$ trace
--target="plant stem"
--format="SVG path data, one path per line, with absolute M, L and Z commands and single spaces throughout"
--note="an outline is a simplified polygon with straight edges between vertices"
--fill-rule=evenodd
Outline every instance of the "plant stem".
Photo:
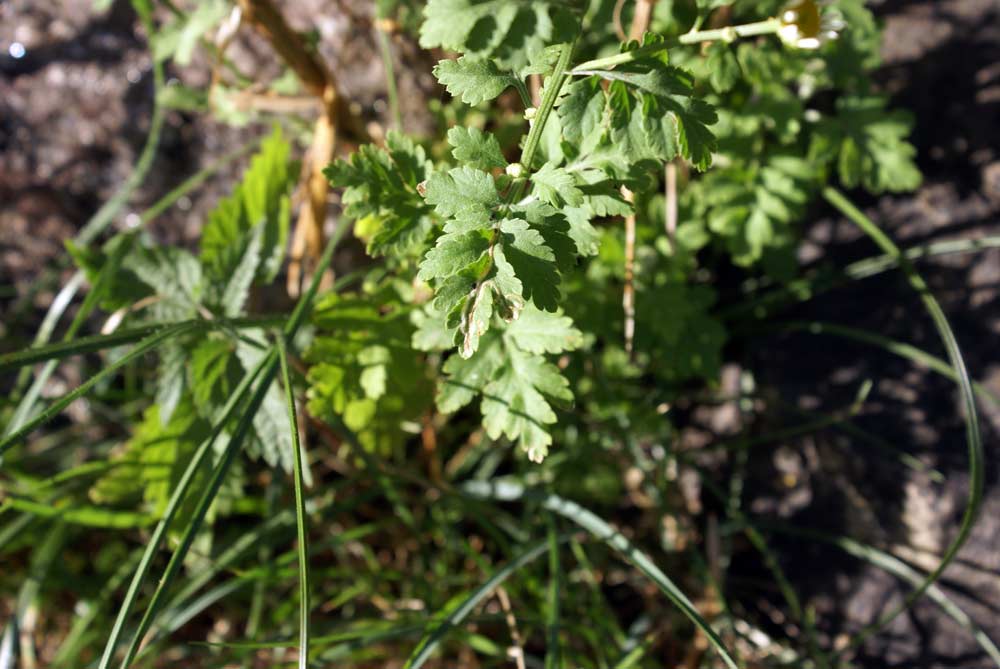
M 687 45 L 710 41 L 722 41 L 731 42 L 738 38 L 773 34 L 777 33 L 781 25 L 779 19 L 772 18 L 759 22 L 702 31 L 694 31 L 612 56 L 587 61 L 574 68 L 569 74 L 576 75 L 588 75 L 591 71 L 609 69 L 619 65 L 635 61 L 658 52 L 680 45 Z
M 292 439 L 294 488 L 299 566 L 300 609 L 299 630 L 299 648 L 298 665 L 300 669 L 308 669 L 309 644 L 309 590 L 308 540 L 306 525 L 306 512 L 303 488 L 303 455 L 299 437 L 298 424 L 294 393 L 288 363 L 288 353 L 284 337 L 279 335 L 277 339 L 282 380 L 285 388 L 290 429 Z
M 526 171 L 530 172 L 533 160 L 541 139 L 547 119 L 553 110 L 560 91 L 568 76 L 567 69 L 574 50 L 575 43 L 567 43 L 562 45 L 559 58 L 552 73 L 545 83 L 545 91 L 540 105 L 537 110 L 526 141 L 521 162 Z M 527 183 L 526 179 L 519 184 L 520 188 L 515 188 L 516 195 L 509 200 L 517 201 Z
M 402 130 L 402 118 L 399 103 L 399 99 L 391 48 L 387 31 L 378 22 L 375 29 L 377 34 L 386 80 L 386 89 L 392 125 L 395 130 Z

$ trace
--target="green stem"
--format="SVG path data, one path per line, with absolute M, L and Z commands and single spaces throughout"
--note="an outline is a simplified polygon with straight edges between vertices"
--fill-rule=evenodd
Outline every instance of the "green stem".
M 402 118 L 399 103 L 399 99 L 392 55 L 389 40 L 386 33 L 383 29 L 376 27 L 381 55 L 386 79 L 386 87 L 391 119 L 392 119 L 393 128 L 397 130 L 402 130 Z
M 284 337 L 280 335 L 277 340 L 282 378 L 285 389 L 292 442 L 295 507 L 298 545 L 300 600 L 300 630 L 298 663 L 299 669 L 307 669 L 309 650 L 309 583 L 308 542 L 305 517 L 306 513 L 303 489 L 303 456 L 299 437 L 297 416 L 294 395 L 288 363 L 288 353 Z
M 590 60 L 575 67 L 569 74 L 576 75 L 588 75 L 594 70 L 606 70 L 622 64 L 632 62 L 675 46 L 695 44 L 710 41 L 720 41 L 731 42 L 739 38 L 763 35 L 776 34 L 782 25 L 778 18 L 771 18 L 763 21 L 711 30 L 695 31 L 667 39 L 661 42 L 644 46 L 612 56 Z
M 559 58 L 552 73 L 545 83 L 545 91 L 531 126 L 522 156 L 521 162 L 526 171 L 530 171 L 534 157 L 540 143 L 544 128 L 549 116 L 553 110 L 560 91 L 569 75 L 567 71 L 574 48 L 574 43 L 562 44 Z M 525 179 L 515 191 L 519 193 L 510 201 L 517 201 L 527 182 Z
M 970 468 L 968 498 L 957 535 L 945 551 L 938 565 L 903 602 L 873 624 L 862 629 L 838 655 L 851 648 L 855 648 L 910 607 L 937 581 L 969 537 L 980 508 L 984 485 L 983 450 L 972 384 L 958 344 L 946 316 L 924 280 L 916 271 L 910 261 L 884 232 L 840 192 L 829 186 L 823 189 L 824 198 L 861 229 L 888 255 L 896 258 L 910 285 L 919 295 L 939 334 L 955 373 L 964 405 L 969 463 Z

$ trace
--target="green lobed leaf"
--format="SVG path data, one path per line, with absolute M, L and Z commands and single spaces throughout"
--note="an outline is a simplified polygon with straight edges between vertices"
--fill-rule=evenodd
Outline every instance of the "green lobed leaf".
M 552 0 L 534 0 L 529 3 L 511 2 L 507 0 L 429 0 L 424 9 L 424 21 L 420 29 L 420 45 L 425 48 L 441 47 L 480 58 L 490 58 L 516 71 L 533 66 L 537 70 L 545 61 L 545 48 L 551 45 L 570 41 L 578 30 L 579 21 L 574 12 L 581 3 Z
M 323 171 L 333 186 L 345 189 L 342 198 L 345 216 L 357 221 L 355 232 L 366 239 L 368 254 L 378 256 L 408 253 L 420 248 L 433 226 L 429 208 L 418 193 L 419 185 L 426 180 L 432 168 L 424 149 L 400 133 L 391 130 L 387 135 L 384 149 L 369 144 L 362 146 L 347 160 L 337 160 Z
M 458 161 L 472 168 L 481 170 L 502 169 L 508 165 L 501 151 L 499 143 L 493 134 L 484 132 L 474 127 L 455 126 L 449 129 L 447 136 L 448 142 L 453 148 L 452 155 Z
M 443 60 L 436 65 L 433 72 L 437 79 L 453 97 L 458 97 L 467 104 L 474 105 L 496 98 L 508 88 L 517 85 L 517 79 L 512 73 L 502 71 L 490 60 L 474 60 L 464 56 L 454 60 Z

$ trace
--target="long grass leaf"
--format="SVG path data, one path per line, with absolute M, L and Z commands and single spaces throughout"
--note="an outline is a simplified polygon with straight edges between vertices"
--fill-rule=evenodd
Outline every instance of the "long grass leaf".
M 716 632 L 700 614 L 688 598 L 645 552 L 641 551 L 619 532 L 595 514 L 582 506 L 551 493 L 537 490 L 528 490 L 519 483 L 503 481 L 483 482 L 473 481 L 465 484 L 462 489 L 473 496 L 484 497 L 502 501 L 512 501 L 527 497 L 539 500 L 543 507 L 572 521 L 603 542 L 646 575 L 691 622 L 706 635 L 710 643 L 730 669 L 737 669 L 737 665 Z
M 254 370 L 245 375 L 222 410 L 221 417 L 214 426 L 212 432 L 202 443 L 191 458 L 186 468 L 173 491 L 162 516 L 147 544 L 146 549 L 133 577 L 123 602 L 119 610 L 101 658 L 99 669 L 108 669 L 112 661 L 115 650 L 124 631 L 126 622 L 137 600 L 141 586 L 147 576 L 153 560 L 176 514 L 186 497 L 195 477 L 222 431 L 235 415 L 238 408 L 243 402 L 254 380 L 259 376 L 271 358 L 264 357 Z
M 957 382 L 958 377 L 954 369 L 948 362 L 913 345 L 898 341 L 877 333 L 836 324 L 812 321 L 808 322 L 792 321 L 776 324 L 773 328 L 784 330 L 798 330 L 814 334 L 836 336 L 876 346 L 898 356 L 925 367 L 944 377 Z M 972 389 L 981 400 L 995 407 L 1000 406 L 1000 397 L 978 382 L 972 381 Z
M 823 190 L 825 199 L 853 222 L 879 246 L 885 254 L 896 258 L 910 285 L 918 294 L 932 320 L 951 362 L 963 401 L 969 463 L 969 481 L 968 498 L 957 534 L 945 551 L 938 565 L 902 603 L 873 624 L 866 627 L 853 638 L 848 648 L 856 647 L 870 636 L 883 628 L 920 598 L 941 576 L 970 536 L 981 505 L 984 481 L 983 448 L 973 387 L 957 341 L 946 316 L 924 280 L 916 271 L 911 263 L 885 233 L 836 189 L 828 187 Z
M 560 603 L 562 572 L 559 554 L 559 543 L 555 520 L 552 514 L 547 514 L 547 527 L 549 580 L 546 601 L 547 608 L 546 613 L 547 652 L 545 658 L 545 669 L 559 669 L 562 665 L 562 657 L 560 639 Z
M 135 342 L 163 328 L 182 325 L 190 325 L 197 328 L 212 329 L 227 328 L 231 329 L 250 328 L 281 325 L 285 319 L 277 316 L 261 316 L 248 318 L 207 320 L 199 319 L 195 320 L 146 324 L 130 328 L 124 328 L 111 333 L 78 338 L 0 355 L 0 372 L 5 372 L 25 366 L 45 361 L 58 360 L 77 355 L 99 351 Z
M 447 613 L 419 643 L 402 669 L 419 669 L 436 649 L 447 632 L 461 623 L 475 608 L 480 603 L 508 578 L 517 571 L 537 558 L 547 549 L 550 542 L 546 539 L 535 543 L 496 572 L 485 582 L 473 591 L 453 609 Z
M 121 667 L 126 669 L 134 658 L 145 633 L 152 624 L 162 601 L 227 473 L 231 463 L 251 428 L 253 417 L 275 377 L 278 366 L 277 348 L 271 348 L 268 354 L 261 360 L 255 373 L 246 375 L 234 395 L 224 412 L 220 426 L 227 424 L 239 402 L 253 381 L 255 376 L 259 377 L 258 384 L 239 420 L 236 429 L 201 496 L 177 548 L 174 552 L 163 574 L 127 649 Z M 324 268 L 328 266 L 344 229 L 343 225 L 329 241 L 310 285 L 299 300 L 283 330 L 283 335 L 291 341 L 302 323 L 318 290 Z M 134 579 L 135 591 L 130 593 L 116 623 L 116 631 L 105 650 L 100 669 L 107 669 L 124 625 L 124 621 L 137 595 L 138 585 Z M 148 564 L 145 555 L 143 562 L 148 571 Z M 180 483 L 171 503 L 181 488 Z M 184 492 L 191 482 L 187 480 Z M 193 469 L 190 464 L 186 474 Z
M 120 369 L 166 342 L 194 328 L 193 324 L 188 323 L 166 328 L 141 341 L 125 355 L 111 363 L 72 391 L 64 395 L 35 417 L 0 441 L 0 456 L 40 426 L 51 420 L 77 399 L 85 395 L 98 384 L 112 376 Z
M 253 417 L 263 400 L 277 371 L 277 354 L 273 348 L 262 362 L 263 366 L 255 389 L 245 407 L 221 457 L 213 469 L 209 480 L 206 484 L 190 517 L 179 542 L 158 582 L 153 595 L 127 649 L 121 664 L 122 669 L 126 669 L 134 659 L 146 632 L 152 624 L 163 600 L 204 521 L 210 506 L 214 500 L 242 443 L 251 432 Z
M 310 591 L 308 549 L 306 523 L 306 513 L 303 486 L 303 459 L 298 430 L 298 422 L 293 389 L 288 363 L 288 354 L 284 337 L 278 337 L 278 347 L 282 379 L 285 389 L 293 451 L 293 470 L 296 522 L 299 560 L 300 610 L 299 628 L 300 633 L 298 665 L 300 669 L 307 669 L 309 648 L 309 595 Z
M 853 556 L 885 571 L 917 588 L 922 586 L 926 576 L 892 554 L 850 538 L 784 524 L 767 521 L 754 521 L 758 527 L 779 533 L 810 540 L 819 541 L 833 545 Z M 981 627 L 963 610 L 935 583 L 926 588 L 926 595 L 959 625 L 970 633 L 983 650 L 999 668 L 1000 666 L 1000 650 Z

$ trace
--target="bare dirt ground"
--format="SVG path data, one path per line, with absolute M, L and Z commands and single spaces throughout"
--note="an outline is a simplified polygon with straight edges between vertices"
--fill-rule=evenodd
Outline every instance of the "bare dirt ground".
M 107 14 L 92 14 L 90 0 L 31 2 L 0 2 L 0 337 L 27 343 L 58 283 L 41 281 L 43 268 L 59 269 L 62 245 L 126 179 L 144 143 L 153 101 L 149 56 L 129 4 L 118 0 Z M 830 337 L 803 334 L 754 337 L 738 355 L 758 374 L 757 382 L 799 407 L 832 410 L 848 405 L 864 378 L 876 384 L 858 424 L 942 471 L 948 480 L 940 485 L 908 472 L 838 433 L 825 433 L 775 446 L 773 458 L 756 458 L 749 485 L 751 511 L 782 516 L 792 522 L 846 534 L 896 550 L 914 564 L 930 569 L 958 525 L 967 487 L 966 445 L 953 383 L 876 349 Z M 916 113 L 914 138 L 926 183 L 916 194 L 865 199 L 861 204 L 902 246 L 1000 233 L 1000 6 L 998 0 L 885 0 L 870 4 L 887 26 L 880 83 L 898 105 Z M 907 591 L 884 573 L 839 556 L 834 549 L 776 537 L 773 541 L 796 585 L 817 607 L 824 635 L 834 639 L 873 620 L 899 602 Z M 1000 250 L 921 261 L 919 267 L 950 316 L 973 377 L 1000 394 Z M 988 457 L 987 488 L 982 516 L 967 547 L 944 579 L 945 588 L 996 640 L 1000 640 L 1000 488 L 997 484 L 1000 412 L 984 404 L 982 427 Z M 829 321 L 882 333 L 944 356 L 930 322 L 898 273 L 890 273 L 841 289 L 786 314 L 791 319 Z M 335 67 L 344 93 L 357 101 L 366 119 L 384 115 L 385 94 L 368 3 L 289 2 L 294 19 L 312 16 L 326 57 Z M 865 646 L 858 664 L 873 667 L 988 667 L 973 640 L 926 600 Z M 253 131 L 233 129 L 196 115 L 170 112 L 151 174 L 116 222 L 118 226 L 199 169 L 244 142 Z M 847 222 L 818 205 L 805 233 L 816 263 L 844 264 L 874 254 L 874 247 Z M 152 233 L 166 241 L 192 238 L 204 214 L 234 180 L 238 166 L 225 170 L 154 223 Z M 422 128 L 420 101 L 434 92 L 429 63 L 410 40 L 396 42 L 407 128 Z M 249 68 L 273 68 L 273 56 L 255 39 L 239 44 L 236 58 Z M 195 86 L 206 67 L 196 59 L 190 68 L 167 73 Z M 762 567 L 748 553 L 734 568 L 752 582 Z M 15 42 L 25 48 L 20 58 L 11 49 Z

